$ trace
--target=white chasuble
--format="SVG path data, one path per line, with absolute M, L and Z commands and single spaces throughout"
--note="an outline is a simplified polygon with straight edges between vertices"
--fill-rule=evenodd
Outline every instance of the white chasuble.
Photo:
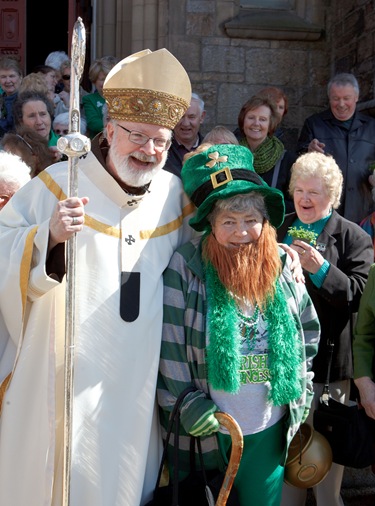
M 188 224 L 194 208 L 183 192 L 180 179 L 162 170 L 156 175 L 145 195 L 136 197 L 126 194 L 90 152 L 85 159 L 79 161 L 79 197 L 88 196 L 90 200 L 85 207 L 85 226 L 77 235 L 77 246 L 74 369 L 71 486 L 70 506 L 139 506 L 151 498 L 160 460 L 161 445 L 155 400 L 162 322 L 162 274 L 176 248 L 191 238 L 192 232 Z M 49 221 L 58 200 L 65 198 L 67 190 L 67 163 L 59 163 L 44 171 L 18 191 L 0 214 L 1 265 L 6 265 L 0 280 L 0 340 L 0 380 L 13 370 L 12 378 L 4 399 L 0 421 L 0 504 L 10 506 L 62 506 L 63 413 L 64 384 L 63 379 L 65 307 L 65 282 L 60 283 L 47 275 L 45 271 Z

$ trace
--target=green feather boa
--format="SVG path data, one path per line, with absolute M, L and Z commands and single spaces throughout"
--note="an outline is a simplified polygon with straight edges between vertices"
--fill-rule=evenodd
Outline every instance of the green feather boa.
M 208 312 L 207 316 L 209 333 L 209 343 L 207 350 L 208 379 L 213 388 L 236 394 L 240 388 L 240 377 L 239 372 L 241 359 L 238 318 L 237 314 L 236 303 L 219 279 L 216 270 L 209 261 L 205 265 L 205 272 L 208 306 Z M 288 307 L 280 282 L 277 282 L 274 298 L 269 297 L 264 312 L 268 327 L 269 365 L 271 380 L 270 400 L 277 406 L 283 405 L 299 398 L 302 393 L 300 380 L 301 360 L 301 347 L 295 322 Z

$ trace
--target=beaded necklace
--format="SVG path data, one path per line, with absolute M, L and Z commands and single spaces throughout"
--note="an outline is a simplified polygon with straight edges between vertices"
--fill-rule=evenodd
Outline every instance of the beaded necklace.
M 248 349 L 248 353 L 254 350 L 256 343 L 256 339 L 254 338 L 255 330 L 259 322 L 260 311 L 258 306 L 256 305 L 253 313 L 251 316 L 247 316 L 243 313 L 239 307 L 237 307 L 237 314 L 239 321 L 239 326 L 240 334 L 246 342 Z
M 241 385 L 239 372 L 241 365 L 241 346 L 238 329 L 237 303 L 221 282 L 211 262 L 206 262 L 205 269 L 208 307 L 207 318 L 210 340 L 207 349 L 207 376 L 209 381 L 215 389 L 237 394 Z M 271 390 L 269 396 L 274 405 L 280 406 L 298 398 L 302 393 L 300 378 L 300 373 L 302 358 L 301 343 L 299 339 L 295 321 L 288 307 L 285 293 L 279 280 L 275 286 L 275 292 L 273 297 L 267 297 L 264 311 L 262 310 L 267 321 L 268 330 L 269 364 L 271 379 Z

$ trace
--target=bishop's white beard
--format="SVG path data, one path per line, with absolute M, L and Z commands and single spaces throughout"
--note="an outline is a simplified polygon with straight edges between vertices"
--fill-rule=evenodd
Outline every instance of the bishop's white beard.
M 157 172 L 164 167 L 168 153 L 167 151 L 163 152 L 162 157 L 162 161 L 158 164 L 156 156 L 148 156 L 139 151 L 135 151 L 127 155 L 120 155 L 118 149 L 118 137 L 116 131 L 115 131 L 109 151 L 109 155 L 115 167 L 118 177 L 129 186 L 138 187 L 144 186 L 150 182 Z M 144 162 L 154 163 L 150 168 L 139 169 L 138 167 L 133 167 L 130 159 L 135 158 Z

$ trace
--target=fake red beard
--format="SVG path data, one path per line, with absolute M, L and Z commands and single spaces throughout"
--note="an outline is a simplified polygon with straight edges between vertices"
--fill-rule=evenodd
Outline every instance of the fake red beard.
M 242 245 L 237 248 L 228 248 L 218 243 L 212 232 L 208 235 L 202 246 L 203 259 L 210 261 L 217 271 L 219 279 L 227 289 L 241 299 L 263 307 L 268 295 L 273 297 L 275 286 L 275 282 L 281 271 L 281 266 L 275 229 L 269 223 L 265 222 L 259 239 L 255 242 Z

